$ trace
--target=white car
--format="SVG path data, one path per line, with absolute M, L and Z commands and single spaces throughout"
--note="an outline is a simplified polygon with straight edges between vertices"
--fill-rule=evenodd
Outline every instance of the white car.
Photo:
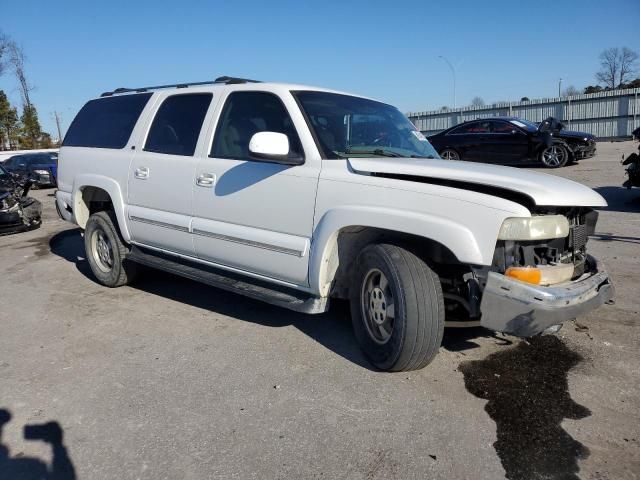
M 330 298 L 349 298 L 356 338 L 372 363 L 381 370 L 401 371 L 425 367 L 438 352 L 445 326 L 477 325 L 524 337 L 557 330 L 562 323 L 612 300 L 614 290 L 602 265 L 586 253 L 587 236 L 594 231 L 598 208 L 607 205 L 601 196 L 585 186 L 558 177 L 511 168 L 441 160 L 428 141 L 396 108 L 378 101 L 324 89 L 222 77 L 213 82 L 115 90 L 88 102 L 73 121 L 60 150 L 56 205 L 61 216 L 83 228 L 86 255 L 96 279 L 106 286 L 117 287 L 134 280 L 137 263 L 154 267 L 304 313 L 326 312 Z

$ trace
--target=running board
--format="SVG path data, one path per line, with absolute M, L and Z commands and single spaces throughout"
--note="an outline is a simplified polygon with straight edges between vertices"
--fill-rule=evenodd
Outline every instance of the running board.
M 207 265 L 185 259 L 177 256 L 140 247 L 133 246 L 127 257 L 128 260 L 150 267 L 171 273 L 218 288 L 298 312 L 310 314 L 318 314 L 327 311 L 329 306 L 328 298 L 320 298 L 290 288 L 274 285 Z

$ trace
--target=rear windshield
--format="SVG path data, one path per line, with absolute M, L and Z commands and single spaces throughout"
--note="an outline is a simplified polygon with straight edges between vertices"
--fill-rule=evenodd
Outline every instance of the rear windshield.
M 67 146 L 105 148 L 120 149 L 125 146 L 140 115 L 153 93 L 145 93 L 102 98 L 90 101 L 81 109 L 70 126 L 62 145 Z

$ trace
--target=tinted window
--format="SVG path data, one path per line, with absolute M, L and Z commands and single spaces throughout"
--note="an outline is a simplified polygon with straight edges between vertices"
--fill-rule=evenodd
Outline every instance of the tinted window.
M 507 122 L 501 122 L 495 121 L 493 122 L 492 123 L 492 132 L 495 133 L 510 133 L 515 130 L 516 130 L 514 126 L 511 124 Z
M 187 94 L 168 97 L 160 107 L 153 121 L 144 149 L 151 152 L 190 156 L 194 154 L 199 134 L 208 108 L 212 98 L 212 94 Z
M 449 133 L 451 134 L 469 134 L 490 133 L 490 126 L 491 122 L 487 121 L 481 122 L 475 122 L 460 126 L 460 127 Z
M 211 157 L 247 160 L 251 159 L 248 148 L 251 137 L 256 133 L 263 131 L 279 132 L 288 136 L 290 149 L 289 158 L 303 158 L 303 151 L 299 138 L 289 115 L 280 99 L 273 94 L 265 92 L 235 92 L 229 95 L 219 121 L 211 151 Z
M 62 145 L 67 146 L 89 147 L 121 149 L 125 146 L 141 113 L 152 94 L 146 93 L 144 94 L 127 95 L 103 98 L 90 101 L 79 112 L 70 126 Z

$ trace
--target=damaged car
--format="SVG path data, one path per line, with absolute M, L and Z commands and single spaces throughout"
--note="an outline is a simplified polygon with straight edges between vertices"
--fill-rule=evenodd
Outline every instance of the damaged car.
M 631 153 L 627 158 L 622 160 L 622 165 L 626 167 L 625 171 L 628 178 L 623 184 L 623 187 L 629 189 L 633 187 L 640 187 L 640 155 L 637 153 Z M 640 128 L 639 128 L 633 132 L 634 138 L 640 138 Z M 640 144 L 637 149 L 640 151 Z
M 558 168 L 585 158 L 593 157 L 596 152 L 595 136 L 589 133 L 566 130 L 561 122 L 551 116 L 539 124 L 515 117 L 494 117 L 465 122 L 429 137 L 431 143 L 443 159 L 468 161 L 506 165 L 541 164 L 548 168 Z
M 37 199 L 27 196 L 32 184 L 32 180 L 12 174 L 0 164 L 0 235 L 25 231 L 37 228 L 41 225 L 41 219 L 42 205 Z

